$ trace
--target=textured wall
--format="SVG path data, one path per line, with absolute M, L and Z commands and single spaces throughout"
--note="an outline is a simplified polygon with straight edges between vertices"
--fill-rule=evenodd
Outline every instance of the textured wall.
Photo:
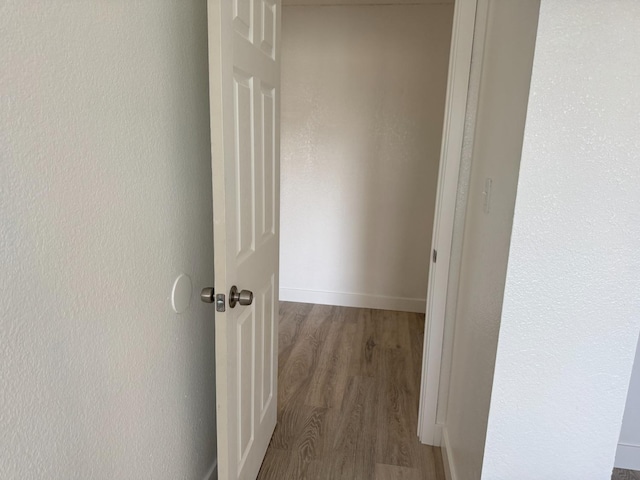
M 202 479 L 215 459 L 214 337 L 211 307 L 197 302 L 196 290 L 212 283 L 212 232 L 208 111 L 206 1 L 111 1 L 5 0 L 0 7 L 0 311 L 0 475 L 2 479 Z M 173 281 L 181 271 L 191 276 L 194 290 L 190 309 L 180 316 L 172 312 L 169 297 Z
M 468 203 L 465 220 L 459 285 L 446 422 L 443 432 L 443 439 L 452 472 L 458 480 L 480 479 L 493 373 L 508 255 L 528 94 L 538 9 L 537 1 L 489 0 L 486 39 L 477 39 L 485 44 L 482 62 L 473 64 L 472 79 L 476 68 L 481 68 L 477 101 L 477 112 L 469 181 Z M 493 180 L 489 198 L 484 195 L 486 179 Z
M 634 0 L 542 0 L 512 237 L 482 479 L 610 478 L 640 324 L 640 248 L 640 158 L 640 88 L 640 4 Z
M 639 339 L 628 393 L 622 427 L 617 451 L 615 464 L 617 467 L 635 470 L 640 470 L 640 339 Z
M 281 236 L 281 298 L 363 306 L 424 311 L 429 263 L 429 254 L 440 150 L 453 5 L 449 5 L 415 6 L 285 7 L 283 17 Z
M 398 5 L 409 4 L 413 5 L 418 4 L 441 4 L 446 3 L 453 4 L 455 0 L 282 0 L 282 4 L 286 6 L 298 6 L 302 5 L 309 6 L 317 6 L 321 5 L 325 6 L 348 5 Z

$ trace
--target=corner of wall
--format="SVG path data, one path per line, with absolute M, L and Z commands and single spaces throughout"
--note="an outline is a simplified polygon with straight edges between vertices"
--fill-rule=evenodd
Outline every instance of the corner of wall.
M 209 470 L 205 475 L 203 480 L 218 480 L 217 457 L 216 459 L 214 459 L 213 463 Z

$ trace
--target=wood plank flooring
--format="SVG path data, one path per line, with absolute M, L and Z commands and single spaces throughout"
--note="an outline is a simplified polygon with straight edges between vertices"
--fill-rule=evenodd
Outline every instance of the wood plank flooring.
M 282 302 L 280 306 L 278 401 L 278 423 L 258 477 L 262 480 L 343 480 L 419 480 L 445 480 L 440 449 L 420 444 L 416 435 L 424 326 L 424 315 L 398 312 Z
M 635 471 L 618 469 L 614 469 L 613 473 L 612 480 L 640 480 L 640 471 Z

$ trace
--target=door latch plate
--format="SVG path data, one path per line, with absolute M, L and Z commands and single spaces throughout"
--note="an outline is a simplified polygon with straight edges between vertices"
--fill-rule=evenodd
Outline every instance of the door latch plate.
M 225 312 L 226 308 L 226 299 L 224 294 L 217 294 L 216 297 L 216 311 L 219 312 Z

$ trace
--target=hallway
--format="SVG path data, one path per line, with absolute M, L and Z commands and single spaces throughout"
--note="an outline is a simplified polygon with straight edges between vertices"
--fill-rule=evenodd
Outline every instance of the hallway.
M 280 308 L 278 402 L 278 422 L 258 478 L 262 480 L 335 479 L 409 479 L 445 480 L 440 449 L 420 444 L 416 433 L 424 325 L 424 314 L 281 302 Z

